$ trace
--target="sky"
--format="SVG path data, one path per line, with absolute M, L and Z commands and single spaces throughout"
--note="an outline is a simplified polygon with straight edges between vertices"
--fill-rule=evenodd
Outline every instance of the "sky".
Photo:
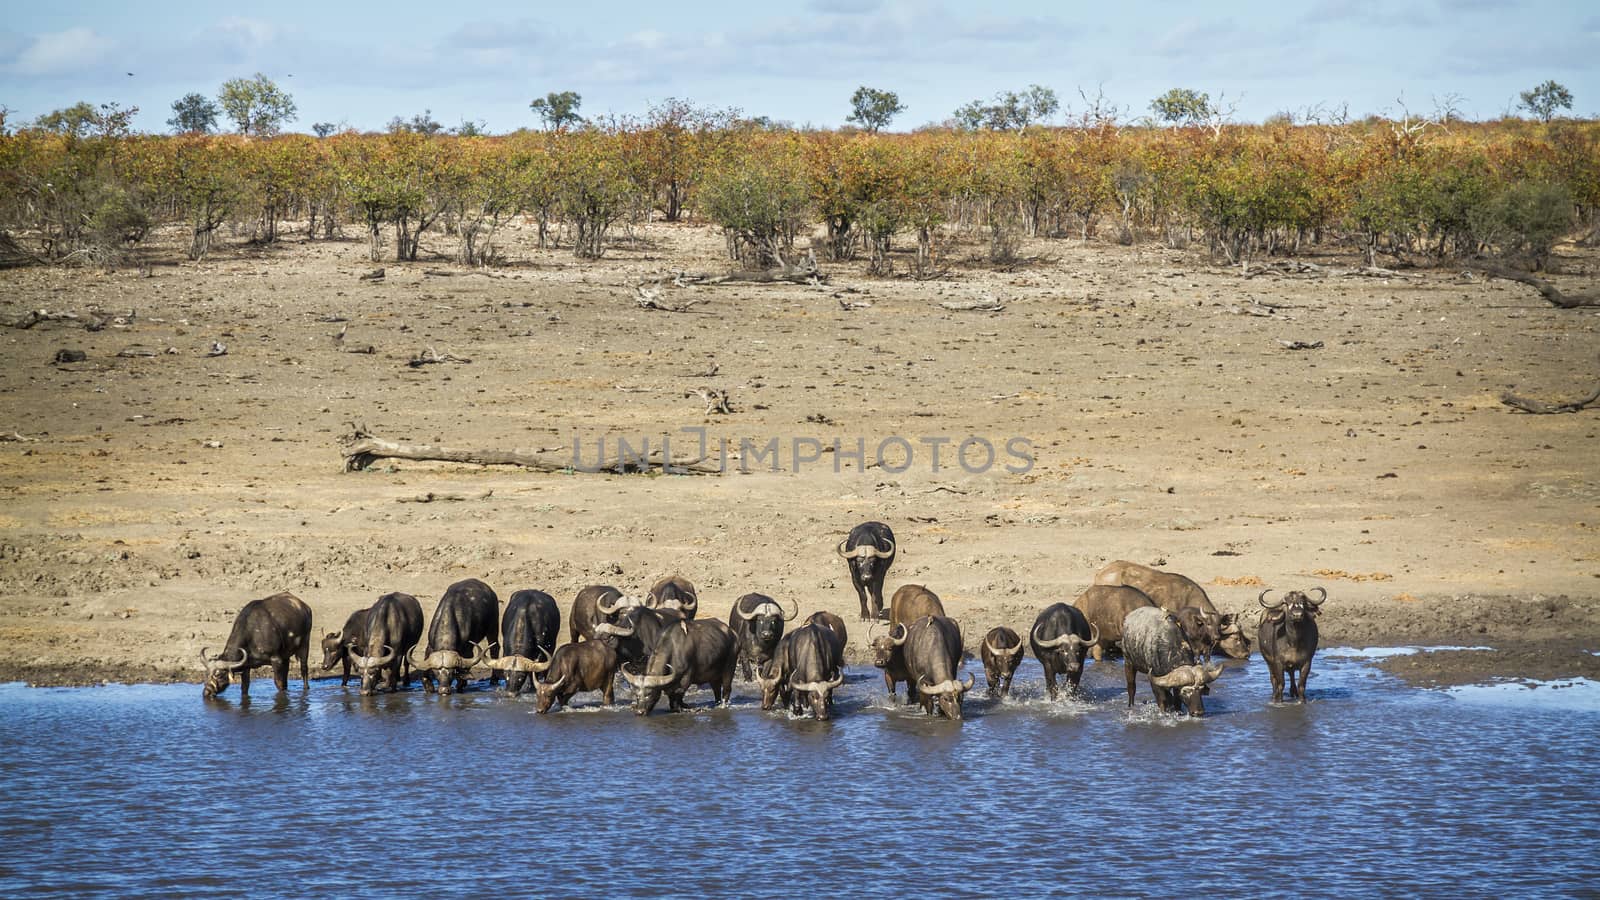
M 602 3 L 389 1 L 375 4 L 295 0 L 249 5 L 186 2 L 61 2 L 10 3 L 0 22 L 0 101 L 15 124 L 82 100 L 140 107 L 136 129 L 164 132 L 173 101 L 192 91 L 212 97 L 228 78 L 264 73 L 293 95 L 299 113 L 289 130 L 308 131 L 319 121 L 371 130 L 427 110 L 447 127 L 473 120 L 498 133 L 539 124 L 528 102 L 551 91 L 577 91 L 585 114 L 639 115 L 669 97 L 802 125 L 839 127 L 849 112 L 849 96 L 861 84 L 895 92 L 906 106 L 892 131 L 943 121 L 962 103 L 1038 83 L 1055 89 L 1066 112 L 1085 109 L 1079 91 L 1102 94 L 1130 120 L 1148 113 L 1150 99 L 1175 86 L 1204 91 L 1245 122 L 1283 111 L 1348 109 L 1352 116 L 1426 114 L 1447 103 L 1468 118 L 1493 118 L 1514 109 L 1518 93 L 1552 78 L 1572 90 L 1575 114 L 1600 118 L 1600 0 L 1395 0 L 1038 2 L 943 3 L 930 0 L 791 0 L 787 3 L 608 0 Z

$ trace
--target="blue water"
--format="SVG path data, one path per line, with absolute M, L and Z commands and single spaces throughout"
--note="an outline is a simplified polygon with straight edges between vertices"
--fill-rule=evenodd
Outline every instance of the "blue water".
M 819 888 L 850 896 L 1137 895 L 1141 896 L 1592 895 L 1600 888 L 1600 712 L 1590 706 L 1476 704 L 1404 686 L 1359 659 L 1319 658 L 1308 706 L 1273 706 L 1263 664 L 1235 665 L 1214 687 L 1203 721 L 1156 714 L 1143 684 L 1137 709 L 1126 710 L 1119 664 L 1089 670 L 1089 701 L 1047 702 L 1031 660 L 1018 675 L 1017 696 L 998 706 L 983 698 L 981 669 L 962 724 L 888 705 L 876 670 L 852 670 L 831 723 L 760 712 L 753 686 L 739 685 L 734 708 L 636 718 L 629 710 L 595 710 L 599 695 L 580 695 L 578 709 L 537 717 L 530 703 L 482 691 L 444 698 L 415 692 L 364 699 L 326 679 L 275 697 L 270 680 L 256 679 L 254 698 L 202 702 L 198 685 L 44 689 L 0 685 L 0 895 L 93 897 L 254 896 L 791 896 Z

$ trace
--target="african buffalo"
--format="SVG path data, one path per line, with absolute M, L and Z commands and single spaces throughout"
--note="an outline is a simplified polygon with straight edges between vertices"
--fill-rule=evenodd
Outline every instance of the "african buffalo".
M 649 660 L 661 638 L 669 628 L 687 621 L 679 610 L 673 609 L 658 609 L 640 605 L 624 609 L 613 622 L 603 622 L 595 626 L 596 639 L 612 641 L 624 666 L 630 663 L 640 667 Z
M 1192 648 L 1186 642 L 1178 622 L 1173 614 L 1157 607 L 1141 607 L 1129 612 L 1123 623 L 1122 642 L 1129 707 L 1134 705 L 1137 673 L 1147 673 L 1159 710 L 1177 712 L 1180 698 L 1191 716 L 1204 716 L 1203 695 L 1208 685 L 1223 673 L 1222 665 L 1210 668 L 1197 664 Z
M 985 671 L 989 697 L 1002 699 L 1008 696 L 1013 677 L 1023 658 L 1026 646 L 1017 633 L 1008 627 L 1001 626 L 992 629 L 983 640 L 980 656 Z
M 535 590 L 518 590 L 508 600 L 501 623 L 501 640 L 498 657 L 488 663 L 491 668 L 505 672 L 507 690 L 513 697 L 520 694 L 537 670 L 533 664 L 540 658 L 549 660 L 559 637 L 560 615 L 556 602 L 549 594 Z
M 273 665 L 275 685 L 279 691 L 287 691 L 289 666 L 292 656 L 299 659 L 303 689 L 309 689 L 308 664 L 313 623 L 312 612 L 306 604 L 290 593 L 285 592 L 246 603 L 236 617 L 223 651 L 214 657 L 202 649 L 201 658 L 208 672 L 202 695 L 209 699 L 226 690 L 233 672 L 237 672 L 242 698 L 248 698 L 250 668 Z
M 824 625 L 806 624 L 788 635 L 781 643 L 783 659 L 772 664 L 762 679 L 764 709 L 770 709 L 778 692 L 787 694 L 793 713 L 800 714 L 808 703 L 814 716 L 819 721 L 829 719 L 833 691 L 843 683 L 843 646 L 835 632 Z
M 882 670 L 887 693 L 891 704 L 897 700 L 897 684 L 903 682 L 907 684 L 907 704 L 917 702 L 916 684 L 912 680 L 905 663 L 904 646 L 907 634 L 905 625 L 890 626 L 887 633 L 873 638 L 869 629 L 869 646 L 873 654 L 873 665 Z
M 1301 591 L 1289 591 L 1276 604 L 1268 604 L 1266 597 L 1270 590 L 1264 590 L 1258 597 L 1258 602 L 1265 611 L 1258 628 L 1259 649 L 1268 666 L 1273 690 L 1273 702 L 1282 702 L 1286 671 L 1290 697 L 1302 703 L 1306 701 L 1305 688 L 1318 642 L 1318 628 L 1315 619 L 1327 597 L 1326 589 L 1318 587 L 1312 590 L 1320 595 L 1314 600 Z
M 1145 593 L 1159 607 L 1173 613 L 1190 606 L 1197 608 L 1217 638 L 1217 649 L 1230 657 L 1240 659 L 1249 657 L 1249 641 L 1236 614 L 1221 614 L 1200 585 L 1186 576 L 1162 571 L 1124 560 L 1117 560 L 1108 564 L 1095 574 L 1094 584 L 1133 587 Z
M 1030 632 L 1030 643 L 1034 654 L 1042 665 L 1049 698 L 1054 701 L 1058 695 L 1056 675 L 1064 675 L 1068 683 L 1070 692 L 1078 692 L 1082 674 L 1084 657 L 1099 643 L 1099 633 L 1078 608 L 1064 603 L 1056 603 L 1047 607 L 1039 613 Z
M 429 627 L 426 651 L 421 659 L 412 659 L 412 669 L 421 672 L 424 688 L 429 693 L 451 694 L 452 689 L 464 691 L 471 668 L 485 659 L 477 645 L 495 643 L 499 609 L 498 597 L 488 585 L 478 579 L 468 579 L 449 586 L 436 607 Z M 498 671 L 491 670 L 490 685 L 498 681 Z
M 862 621 L 884 618 L 882 586 L 885 574 L 894 561 L 897 547 L 892 530 L 882 522 L 868 522 L 856 526 L 836 548 L 837 555 L 846 560 L 853 585 L 860 601 Z
M 712 619 L 691 622 L 683 620 L 665 629 L 641 674 L 635 675 L 624 666 L 620 671 L 636 691 L 634 710 L 638 715 L 648 715 L 663 693 L 667 696 L 670 709 L 676 712 L 685 709 L 683 698 L 690 686 L 701 685 L 711 688 L 715 704 L 723 705 L 731 695 L 736 659 L 736 647 L 732 631 L 721 621 Z
M 1121 630 L 1123 621 L 1127 613 L 1136 608 L 1155 605 L 1151 599 L 1138 589 L 1124 586 L 1095 585 L 1088 588 L 1071 603 L 1080 610 L 1091 626 L 1099 630 L 1100 641 L 1091 651 L 1096 662 L 1102 660 L 1106 652 L 1120 652 Z
M 791 610 L 786 616 L 778 604 L 768 596 L 757 593 L 748 593 L 733 604 L 728 623 L 736 638 L 742 677 L 747 681 L 752 679 L 751 663 L 759 667 L 769 660 L 784 630 L 785 624 L 797 615 L 797 605 L 792 604 Z
M 821 625 L 830 629 L 837 635 L 841 646 L 848 646 L 848 634 L 844 620 L 832 612 L 824 610 L 813 613 L 803 624 L 814 624 Z
M 337 664 L 342 664 L 341 686 L 347 686 L 352 670 L 350 652 L 352 647 L 362 647 L 366 644 L 364 631 L 366 620 L 370 607 L 351 612 L 340 632 L 330 632 L 322 639 L 321 644 L 324 655 L 322 663 L 322 670 L 330 670 Z
M 645 603 L 652 608 L 663 609 L 675 609 L 682 613 L 684 618 L 690 620 L 694 620 L 698 607 L 697 590 L 692 582 L 679 575 L 672 575 L 658 581 L 653 585 L 648 593 Z
M 604 622 L 614 623 L 620 614 L 639 604 L 638 600 L 625 597 L 614 587 L 602 585 L 591 585 L 581 589 L 574 598 L 569 619 L 569 640 L 574 643 L 583 640 L 595 640 L 595 626 Z
M 963 652 L 962 639 L 959 627 L 955 621 L 944 616 L 935 615 L 920 618 L 908 626 L 897 626 L 905 631 L 902 648 L 906 668 L 925 712 L 931 716 L 936 711 L 949 718 L 959 720 L 962 716 L 962 696 L 974 686 L 975 678 L 969 674 L 964 682 L 957 679 Z
M 934 615 L 941 616 L 946 615 L 942 603 L 936 594 L 922 585 L 914 584 L 906 584 L 896 590 L 891 599 L 889 617 L 889 625 L 908 624 L 924 616 Z
M 611 640 L 602 639 L 561 645 L 547 663 L 535 664 L 535 671 L 542 671 L 544 678 L 543 682 L 536 681 L 537 699 L 536 712 L 547 713 L 554 704 L 568 705 L 575 694 L 584 691 L 598 690 L 602 692 L 602 702 L 608 706 L 614 703 L 615 677 L 620 661 Z
M 351 652 L 353 661 L 361 677 L 360 693 L 365 697 L 375 693 L 379 674 L 385 676 L 385 691 L 392 692 L 410 683 L 409 654 L 421 638 L 423 623 L 423 613 L 420 603 L 414 596 L 404 593 L 391 593 L 382 596 L 368 611 L 364 626 L 367 644 L 364 653 Z

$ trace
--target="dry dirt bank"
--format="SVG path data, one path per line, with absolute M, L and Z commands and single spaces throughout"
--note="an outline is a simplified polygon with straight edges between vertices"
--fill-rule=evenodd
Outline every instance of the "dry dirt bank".
M 1109 558 L 1158 564 L 1196 577 L 1224 609 L 1251 609 L 1261 587 L 1327 586 L 1326 643 L 1488 644 L 1523 649 L 1475 656 L 1475 674 L 1591 674 L 1600 640 L 1600 410 L 1546 417 L 1511 413 L 1495 399 L 1508 386 L 1544 398 L 1587 392 L 1600 348 L 1595 310 L 1554 310 L 1527 287 L 1437 271 L 1406 279 L 1243 277 L 1192 252 L 1058 241 L 1029 244 L 1037 259 L 1009 273 L 961 263 L 945 281 L 867 279 L 856 265 L 826 266 L 831 284 L 665 287 L 666 301 L 705 300 L 683 314 L 639 309 L 631 285 L 676 270 L 722 271 L 721 239 L 708 228 L 653 226 L 597 264 L 530 248 L 514 229 L 510 268 L 470 273 L 440 262 L 387 266 L 382 281 L 363 281 L 365 244 L 299 241 L 190 264 L 161 246 L 149 271 L 12 270 L 0 273 L 0 314 L 35 308 L 125 317 L 91 333 L 79 320 L 0 329 L 0 433 L 27 439 L 0 444 L 0 677 L 50 681 L 198 679 L 201 646 L 220 646 L 241 603 L 283 589 L 302 595 L 328 629 L 384 591 L 407 590 L 430 602 L 453 580 L 481 576 L 502 593 L 538 586 L 566 602 L 587 582 L 639 590 L 669 571 L 694 579 L 711 611 L 752 589 L 846 615 L 861 645 L 853 592 L 832 547 L 853 523 L 878 518 L 895 527 L 902 553 L 888 581 L 933 586 L 974 641 L 993 623 L 1025 628 L 1041 605 L 1072 597 Z M 437 463 L 399 463 L 343 474 L 337 444 L 354 421 L 387 438 L 481 448 L 545 448 L 659 437 L 692 426 L 732 442 L 780 440 L 780 471 L 708 477 L 536 473 Z M 898 434 L 918 454 L 904 473 L 823 457 L 788 472 L 795 437 L 869 447 Z M 1027 437 L 1037 460 L 1030 472 L 971 474 L 952 464 L 955 444 L 974 434 L 996 444 Z M 1596 258 L 1568 252 L 1563 288 L 1591 284 Z M 697 387 L 728 390 L 734 413 L 706 415 Z M 995 313 L 947 311 L 939 303 L 994 297 L 1006 306 Z M 427 347 L 472 360 L 410 368 L 406 362 Z M 481 496 L 478 500 L 401 502 L 429 492 Z M 951 438 L 934 473 L 925 439 Z M 85 362 L 52 364 L 57 349 L 84 350 Z M 135 343 L 159 351 L 155 357 L 117 357 Z M 1283 341 L 1323 342 L 1320 350 L 1285 350 Z

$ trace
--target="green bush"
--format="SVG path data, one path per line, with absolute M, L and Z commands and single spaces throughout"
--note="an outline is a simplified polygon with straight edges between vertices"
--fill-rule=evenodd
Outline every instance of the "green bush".
M 1570 192 L 1564 185 L 1539 182 L 1518 182 L 1498 191 L 1478 210 L 1479 230 L 1491 244 L 1498 248 L 1502 257 L 1529 261 L 1536 270 L 1543 268 L 1555 243 L 1572 227 L 1574 210 Z

